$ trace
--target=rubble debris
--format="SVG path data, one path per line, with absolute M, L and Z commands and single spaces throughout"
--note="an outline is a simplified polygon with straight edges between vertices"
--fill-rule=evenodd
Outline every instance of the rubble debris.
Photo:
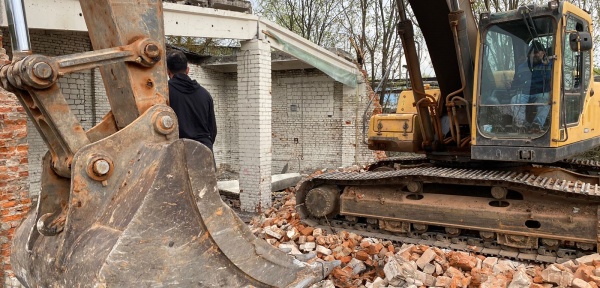
M 276 247 L 298 259 L 306 259 L 310 263 L 319 259 L 327 261 L 340 260 L 342 264 L 334 270 L 326 280 L 312 286 L 314 288 L 329 287 L 363 287 L 372 288 L 395 287 L 446 287 L 521 288 L 532 287 L 536 288 L 561 287 L 596 288 L 600 287 L 600 254 L 588 255 L 559 264 L 524 263 L 517 261 L 492 257 L 413 244 L 397 244 L 381 239 L 367 238 L 345 231 L 330 232 L 303 224 L 295 210 L 295 197 L 293 187 L 280 194 L 276 197 L 272 208 L 252 219 L 250 225 L 254 234 Z M 317 171 L 317 175 L 326 171 Z M 353 170 L 360 169 L 352 166 Z M 311 254 L 306 257 L 301 256 Z

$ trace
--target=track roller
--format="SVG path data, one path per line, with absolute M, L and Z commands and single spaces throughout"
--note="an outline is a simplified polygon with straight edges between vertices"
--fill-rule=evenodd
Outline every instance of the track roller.
M 458 228 L 446 227 L 445 230 L 446 233 L 451 236 L 459 236 L 461 233 L 461 229 Z
M 412 224 L 412 228 L 418 233 L 423 233 L 427 232 L 428 228 L 428 225 L 422 224 Z
M 412 193 L 422 193 L 423 191 L 423 184 L 422 182 L 414 181 L 410 181 L 409 183 L 408 181 L 406 188 L 407 186 L 408 191 Z
M 306 207 L 310 215 L 318 218 L 322 217 L 331 216 L 335 216 L 339 209 L 339 191 L 337 186 L 333 185 L 324 185 L 311 189 L 307 194 L 305 199 Z

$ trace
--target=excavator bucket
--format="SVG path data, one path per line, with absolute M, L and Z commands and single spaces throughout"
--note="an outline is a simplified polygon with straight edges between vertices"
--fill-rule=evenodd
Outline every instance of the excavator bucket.
M 149 287 L 164 286 L 197 287 L 306 287 L 325 278 L 338 262 L 315 262 L 311 264 L 295 259 L 254 236 L 249 229 L 221 199 L 217 189 L 212 153 L 206 146 L 190 140 L 177 139 L 177 127 L 176 116 L 168 106 L 156 105 L 148 110 L 130 125 L 108 137 L 83 147 L 74 155 L 71 179 L 60 177 L 51 168 L 49 153 L 44 161 L 43 186 L 37 206 L 16 231 L 11 262 L 18 279 L 27 287 Z

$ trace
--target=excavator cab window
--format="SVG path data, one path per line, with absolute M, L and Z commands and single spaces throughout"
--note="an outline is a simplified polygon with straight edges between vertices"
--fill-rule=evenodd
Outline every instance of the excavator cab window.
M 395 91 L 390 91 L 390 92 L 384 94 L 384 102 L 382 106 L 382 113 L 384 114 L 388 114 L 395 113 L 398 106 L 399 93 Z
M 585 20 L 579 18 L 571 14 L 567 14 L 565 31 L 564 32 L 566 36 L 564 41 L 563 50 L 563 92 L 563 104 L 562 104 L 564 115 L 561 119 L 561 126 L 565 124 L 569 125 L 578 123 L 581 115 L 585 98 L 587 94 L 588 85 L 591 75 L 591 56 L 590 51 L 573 51 L 571 48 L 569 34 L 579 32 L 589 32 L 588 26 Z
M 484 34 L 479 91 L 478 90 L 479 103 L 477 119 L 478 129 L 483 136 L 493 138 L 536 138 L 545 134 L 550 126 L 549 112 L 551 108 L 551 90 L 554 48 L 554 38 L 556 27 L 556 21 L 550 17 L 538 17 L 526 22 L 521 20 L 502 22 L 488 26 Z

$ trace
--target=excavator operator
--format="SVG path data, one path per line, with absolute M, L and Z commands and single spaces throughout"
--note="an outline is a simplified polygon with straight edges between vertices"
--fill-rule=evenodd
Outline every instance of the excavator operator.
M 519 128 L 529 128 L 532 132 L 537 133 L 542 131 L 548 115 L 550 108 L 548 104 L 551 78 L 552 62 L 546 55 L 546 51 L 543 45 L 539 41 L 534 40 L 529 47 L 526 61 L 517 66 L 512 84 L 512 88 L 521 92 L 511 98 L 513 122 Z M 540 103 L 536 105 L 536 114 L 531 124 L 527 122 L 526 113 L 527 104 Z

